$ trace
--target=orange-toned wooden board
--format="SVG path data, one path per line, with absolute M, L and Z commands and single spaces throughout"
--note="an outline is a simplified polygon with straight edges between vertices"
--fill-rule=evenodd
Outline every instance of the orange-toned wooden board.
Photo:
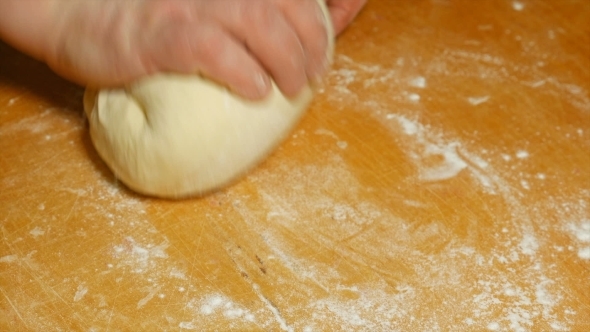
M 56 77 L 43 66 L 1 44 L 0 53 L 0 331 L 250 331 L 585 331 L 590 329 L 590 1 L 372 0 L 349 30 L 338 40 L 336 62 L 321 93 L 291 137 L 267 160 L 237 184 L 209 196 L 181 201 L 157 200 L 136 195 L 117 182 L 93 150 L 82 113 L 81 89 Z

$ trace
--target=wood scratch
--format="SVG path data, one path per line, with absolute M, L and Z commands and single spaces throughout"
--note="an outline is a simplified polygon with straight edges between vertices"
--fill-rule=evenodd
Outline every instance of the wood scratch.
M 360 229 L 346 237 L 337 241 L 339 243 L 346 243 L 351 241 L 365 233 L 366 233 L 371 230 L 375 227 L 375 225 L 372 221 L 371 223 L 367 225 L 363 225 Z
M 288 325 L 285 319 L 280 312 L 280 310 L 262 293 L 258 284 L 251 282 L 251 285 L 256 294 L 259 298 L 262 301 L 275 317 L 280 326 L 283 331 L 287 331 L 291 332 L 294 331 L 292 327 Z
M 26 327 L 28 328 L 26 321 L 23 318 L 17 308 L 2 288 L 0 288 L 0 290 L 12 308 L 17 316 L 23 323 L 25 326 Z
M 20 263 L 27 268 L 31 281 L 35 281 L 41 288 L 42 291 L 47 294 L 53 294 L 64 305 L 71 310 L 71 305 L 57 292 L 53 288 L 48 286 L 43 282 L 42 278 L 36 275 L 33 271 L 39 270 L 38 269 L 31 257 L 38 251 L 34 250 L 27 254 L 25 259 L 21 258 Z M 9 248 L 12 252 L 20 254 L 17 256 L 22 256 L 22 253 L 18 253 L 18 251 L 13 246 L 9 244 Z M 3 295 L 7 298 L 12 307 L 16 310 L 16 309 L 4 291 L 2 290 Z M 6 231 L 4 227 L 0 227 L 5 239 L 6 237 Z M 17 315 L 22 319 L 17 310 Z
M 117 294 L 115 297 L 110 310 L 106 327 L 106 331 L 108 332 L 110 329 L 110 325 L 111 327 L 112 320 L 116 306 L 116 302 L 120 295 L 121 284 L 119 283 L 116 290 L 115 294 Z
M 148 294 L 138 302 L 137 307 L 137 309 L 139 309 L 149 302 L 156 294 L 156 293 L 160 291 L 161 287 L 162 286 L 158 286 L 150 290 Z
M 74 209 L 75 208 L 80 197 L 80 195 L 77 195 L 75 200 L 72 205 L 64 221 L 65 222 L 69 221 L 69 220 Z
M 273 315 L 280 327 L 284 331 L 292 332 L 294 331 L 293 327 L 289 325 L 281 313 L 277 306 L 264 295 L 261 290 L 259 285 L 254 282 L 249 278 L 243 278 L 252 288 L 254 292 L 257 296 L 265 305 Z M 230 258 L 236 267 L 240 274 L 246 273 L 242 266 L 234 259 L 230 252 Z

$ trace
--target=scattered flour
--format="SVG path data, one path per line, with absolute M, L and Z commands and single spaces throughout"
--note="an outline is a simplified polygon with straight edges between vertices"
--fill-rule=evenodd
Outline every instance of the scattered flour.
M 519 150 L 518 152 L 517 150 L 516 157 L 519 159 L 525 159 L 529 157 L 529 153 L 525 150 Z
M 82 284 L 78 286 L 73 299 L 74 302 L 77 302 L 83 299 L 83 297 L 87 294 L 88 290 L 87 286 L 84 284 Z
M 222 317 L 225 319 L 232 320 L 241 319 L 247 322 L 253 323 L 257 322 L 255 316 L 247 309 L 242 306 L 237 304 L 227 297 L 218 293 L 214 293 L 206 296 L 200 299 L 194 298 L 192 299 L 186 304 L 185 309 L 197 316 L 193 321 L 184 321 L 179 323 L 179 327 L 182 329 L 191 330 L 202 330 L 203 320 L 209 316 L 216 316 L 208 318 L 215 319 L 219 319 Z
M 590 260 L 590 246 L 588 247 L 586 247 L 579 249 L 578 253 L 578 257 L 585 260 Z
M 407 153 L 410 159 L 414 161 L 419 174 L 418 178 L 422 181 L 429 182 L 448 180 L 458 175 L 461 171 L 467 167 L 467 163 L 459 156 L 457 150 L 461 145 L 457 142 L 440 142 L 429 134 L 426 127 L 415 121 L 409 119 L 401 115 L 397 115 L 389 112 L 385 117 L 389 120 L 397 120 L 398 125 L 402 128 L 404 134 L 410 137 L 407 141 Z
M 523 238 L 519 244 L 519 248 L 520 248 L 522 253 L 526 255 L 535 255 L 539 247 L 538 241 L 537 241 L 536 237 L 532 234 L 524 234 Z
M 512 4 L 512 8 L 516 11 L 522 11 L 524 8 L 525 7 L 523 3 L 519 1 L 513 1 Z
M 34 229 L 29 232 L 29 234 L 34 238 L 38 238 L 36 237 L 43 236 L 45 233 L 46 232 L 39 227 L 35 227 Z
M 413 162 L 416 170 L 415 179 L 426 183 L 443 181 L 451 183 L 458 177 L 470 176 L 484 193 L 497 196 L 508 204 L 511 228 L 503 227 L 486 235 L 495 239 L 487 255 L 451 245 L 437 255 L 422 256 L 409 253 L 401 246 L 406 228 L 393 221 L 398 219 L 378 207 L 371 207 L 376 216 L 360 223 L 382 230 L 392 227 L 399 246 L 391 250 L 387 245 L 381 246 L 376 255 L 393 250 L 395 257 L 412 257 L 414 269 L 419 266 L 424 277 L 405 289 L 403 301 L 397 302 L 395 293 L 383 298 L 376 294 L 377 283 L 356 284 L 357 293 L 365 302 L 345 300 L 334 294 L 315 303 L 314 318 L 305 328 L 312 330 L 321 328 L 320 322 L 351 330 L 363 325 L 363 330 L 391 330 L 393 326 L 415 327 L 415 310 L 430 296 L 423 290 L 442 287 L 434 273 L 434 266 L 442 267 L 436 272 L 443 274 L 445 282 L 462 294 L 474 294 L 473 304 L 452 308 L 455 314 L 462 312 L 465 327 L 503 331 L 529 331 L 543 321 L 556 330 L 568 330 L 570 325 L 569 315 L 574 310 L 561 304 L 565 295 L 559 287 L 560 273 L 544 263 L 544 254 L 541 249 L 548 245 L 533 225 L 543 225 L 547 221 L 523 207 L 522 194 L 508 183 L 518 183 L 522 189 L 531 190 L 531 178 L 542 180 L 547 178 L 544 173 L 537 173 L 526 178 L 516 179 L 495 171 L 496 161 L 490 159 L 493 155 L 507 163 L 515 159 L 522 160 L 530 157 L 529 151 L 519 150 L 514 155 L 493 151 L 485 157 L 470 152 L 470 145 L 447 137 L 436 128 L 419 122 L 419 111 L 397 110 L 393 112 L 375 99 L 371 99 L 371 93 L 364 90 L 363 95 L 366 100 L 360 100 L 350 87 L 354 80 L 362 80 L 364 89 L 403 86 L 403 82 L 410 82 L 409 86 L 425 88 L 428 75 L 408 78 L 399 75 L 399 68 L 378 68 L 369 64 L 359 64 L 344 56 L 338 56 L 336 64 L 342 66 L 334 72 L 331 82 L 336 85 L 332 91 L 326 90 L 327 97 L 337 109 L 354 101 L 361 104 L 359 111 L 381 121 L 389 129 L 408 159 Z M 293 209 L 298 203 L 288 201 L 299 196 L 296 190 L 284 198 L 280 192 L 266 191 L 262 197 L 268 197 L 267 208 L 277 210 L 267 215 L 294 232 L 300 232 L 298 220 L 308 220 L 306 216 Z M 333 189 L 318 169 L 301 170 L 301 176 L 293 174 L 293 186 L 317 178 L 326 192 L 346 189 L 347 195 L 353 195 L 360 187 L 344 172 L 338 169 L 337 157 L 333 157 L 336 163 L 325 166 L 344 186 Z M 304 266 L 305 262 L 298 262 L 297 255 L 284 248 L 277 256 L 299 274 L 305 275 L 322 287 L 331 283 L 326 278 L 337 278 L 338 273 L 321 266 Z M 355 207 L 326 201 L 325 197 L 307 192 L 307 207 L 313 211 L 330 210 L 329 206 L 335 204 L 336 208 L 332 209 L 331 219 L 341 223 L 343 227 L 361 219 L 361 215 L 355 214 Z M 493 55 L 454 50 L 447 50 L 442 56 L 449 61 L 461 62 L 465 59 L 480 62 L 482 67 L 506 66 L 505 60 Z M 355 232 L 352 228 L 348 240 L 361 242 L 356 248 L 363 248 L 362 240 L 371 241 L 370 231 Z M 434 317 L 421 317 L 421 323 L 433 330 L 445 330 Z M 489 96 L 467 98 L 470 104 L 478 105 L 489 101 Z M 389 91 L 393 99 L 403 103 L 400 97 L 410 97 L 402 91 Z M 274 248 L 283 242 L 266 234 L 267 243 Z M 411 207 L 426 208 L 430 203 L 412 200 Z M 579 257 L 586 257 L 587 251 L 585 245 L 579 249 Z M 480 279 L 476 286 L 466 286 L 473 277 Z M 337 247 L 337 243 L 327 242 L 322 247 Z M 344 257 L 356 256 L 341 248 Z M 434 228 L 433 234 L 444 234 L 441 228 Z M 481 26 L 482 31 L 492 30 L 493 26 Z M 439 294 L 451 292 L 449 288 L 444 288 Z M 434 69 L 429 75 L 440 73 Z M 340 230 L 330 230 L 337 235 Z M 465 258 L 475 264 L 465 263 Z M 568 92 L 575 95 L 574 88 Z M 363 252 L 362 257 L 371 256 Z
M 491 331 L 496 331 L 500 329 L 500 325 L 496 322 L 492 322 L 487 325 L 487 329 Z
M 415 93 L 411 93 L 409 94 L 408 95 L 408 99 L 413 102 L 416 102 L 420 101 L 421 97 L 419 94 Z
M 14 97 L 10 99 L 9 99 L 6 105 L 9 107 L 14 105 L 21 97 L 19 96 L 15 97 Z
M 585 260 L 590 260 L 590 219 L 586 219 L 577 224 L 575 223 L 570 223 L 567 228 L 569 231 L 575 238 L 579 244 L 579 248 L 577 253 L 579 258 Z
M 489 96 L 484 96 L 480 97 L 468 97 L 467 99 L 470 104 L 476 106 L 487 102 L 490 98 Z
M 0 257 L 0 263 L 12 263 L 18 260 L 18 256 L 16 255 L 5 255 L 7 256 Z
M 409 84 L 414 87 L 421 88 L 426 88 L 426 80 L 423 76 L 419 76 L 412 79 L 411 79 Z
M 423 131 L 419 126 L 419 124 L 404 117 L 392 113 L 388 113 L 386 117 L 388 119 L 393 119 L 397 120 L 400 125 L 401 125 L 405 134 L 410 135 L 415 135 L 422 132 Z
M 185 272 L 173 267 L 170 272 L 170 276 L 177 279 L 183 280 L 187 280 L 186 274 Z
M 124 239 L 124 243 L 113 246 L 113 257 L 118 260 L 117 267 L 122 267 L 124 266 L 130 268 L 133 273 L 143 273 L 154 267 L 158 262 L 160 260 L 168 257 L 165 250 L 169 245 L 167 240 L 163 243 L 159 245 L 155 245 L 151 244 L 143 246 L 137 243 L 132 237 L 129 236 Z
M 341 151 L 359 143 L 341 140 L 335 133 L 321 127 L 314 132 L 334 141 L 334 151 L 322 151 L 322 158 L 315 163 L 301 166 L 285 161 L 270 171 L 260 170 L 247 179 L 257 184 L 259 202 L 229 190 L 227 195 L 249 230 L 255 230 L 267 246 L 268 256 L 262 258 L 284 268 L 272 279 L 292 306 L 276 306 L 255 281 L 247 280 L 261 303 L 258 310 L 226 295 L 219 289 L 206 289 L 195 282 L 186 266 L 177 266 L 169 253 L 170 243 L 148 220 L 143 202 L 124 193 L 116 183 L 98 179 L 96 186 L 85 188 L 71 179 L 55 192 L 71 200 L 71 210 L 64 220 L 92 220 L 100 231 L 112 231 L 114 245 L 97 254 L 96 272 L 88 262 L 82 266 L 104 282 L 120 284 L 137 309 L 145 311 L 157 301 L 163 317 L 145 317 L 147 323 L 167 324 L 176 330 L 207 330 L 210 322 L 223 320 L 265 330 L 320 331 L 329 326 L 337 330 L 365 331 L 424 330 L 438 331 L 453 330 L 529 331 L 548 326 L 555 330 L 571 330 L 576 310 L 563 301 L 569 290 L 560 288 L 562 274 L 547 262 L 546 249 L 553 247 L 543 239 L 543 229 L 554 222 L 543 215 L 550 207 L 535 214 L 523 206 L 522 191 L 507 184 L 514 183 L 530 190 L 532 180 L 516 179 L 496 170 L 499 165 L 529 158 L 529 151 L 519 150 L 515 155 L 493 151 L 486 155 L 473 148 L 473 144 L 455 138 L 434 125 L 421 122 L 420 94 L 404 92 L 409 88 L 433 89 L 431 76 L 448 75 L 446 64 L 478 63 L 478 70 L 459 72 L 457 76 L 477 75 L 481 78 L 512 79 L 506 60 L 492 53 L 482 53 L 448 48 L 420 75 L 411 69 L 413 59 L 398 58 L 391 68 L 357 62 L 343 55 L 338 55 L 324 95 L 335 109 L 345 110 L 354 102 L 360 107 L 354 111 L 378 121 L 387 129 L 414 171 L 387 192 L 387 199 L 411 210 L 407 213 L 373 203 L 367 198 L 376 188 L 367 188 L 346 165 Z M 478 207 L 457 205 L 452 215 L 458 219 L 419 221 L 421 212 L 436 216 L 439 209 L 448 207 L 432 199 L 448 193 L 469 200 L 470 196 L 478 196 L 489 211 L 470 211 Z M 578 218 L 563 229 L 572 237 L 572 243 L 555 252 L 574 251 L 583 260 L 590 260 L 590 219 Z M 590 104 L 583 88 L 551 78 L 532 77 L 530 82 L 518 82 L 532 88 L 550 86 L 569 96 L 574 106 L 586 109 Z M 40 124 L 39 118 L 53 114 L 50 109 L 38 117 L 24 120 L 5 129 L 0 133 L 27 132 L 56 140 L 70 138 L 58 135 Z M 36 269 L 35 251 L 0 256 L 1 267 Z M 94 297 L 85 283 L 70 278 L 62 282 L 65 295 L 76 289 L 73 299 L 79 305 Z M 97 320 L 125 322 L 126 317 L 111 317 L 114 308 L 104 299 L 98 307 L 87 308 Z M 386 95 L 408 108 L 393 109 L 370 92 L 383 88 Z M 455 181 L 471 183 L 475 189 L 469 193 L 453 192 Z M 330 265 L 301 254 L 302 248 L 318 255 L 330 254 Z M 182 293 L 183 303 L 166 303 L 163 299 L 174 292 Z M 182 319 L 166 316 L 169 307 L 181 306 Z M 25 317 L 32 327 L 43 326 L 33 311 Z M 298 235 L 302 246 L 290 246 L 285 233 Z M 374 272 L 359 277 L 351 266 L 362 266 Z M 467 98 L 470 104 L 479 105 L 488 101 L 489 96 Z M 38 238 L 46 232 L 34 223 L 29 234 Z M 91 239 L 94 230 L 86 224 L 87 230 L 75 232 Z M 240 271 L 246 271 L 239 258 L 228 253 Z M 488 251 L 474 250 L 480 241 L 487 241 Z M 525 8 L 521 2 L 515 1 L 511 4 L 517 12 Z M 462 224 L 463 234 L 452 233 L 455 224 Z M 479 25 L 479 31 L 495 30 L 493 25 Z M 42 203 L 37 211 L 50 211 L 52 206 Z M 27 294 L 18 294 L 17 302 L 28 302 Z M 276 183 L 285 184 L 289 191 L 277 190 Z M 453 301 L 466 296 L 472 299 L 459 304 Z M 205 280 L 216 287 L 213 274 Z M 80 216 L 80 205 L 91 214 Z M 206 257 L 196 257 L 195 261 L 206 264 Z M 499 225 L 494 223 L 495 218 L 507 218 Z M 487 216 L 489 220 L 476 220 L 476 215 Z M 425 313 L 423 307 L 441 308 Z M 320 296 L 308 297 L 311 288 Z M 61 169 L 50 161 L 48 169 Z M 364 89 L 362 101 L 355 92 Z M 87 163 L 68 167 L 90 167 Z M 291 321 L 291 317 L 305 317 L 299 321 Z M 75 134 L 84 128 L 78 123 Z M 37 282 L 56 283 L 42 278 Z M 497 216 L 498 205 L 505 206 Z M 72 234 L 55 234 L 56 238 Z M 435 192 L 441 187 L 448 191 Z

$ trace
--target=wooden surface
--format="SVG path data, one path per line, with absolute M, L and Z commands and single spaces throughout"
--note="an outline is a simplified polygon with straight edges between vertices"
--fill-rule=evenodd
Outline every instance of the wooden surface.
M 335 66 L 307 116 L 277 152 L 240 182 L 208 197 L 179 201 L 164 201 L 137 196 L 118 183 L 93 150 L 82 113 L 81 89 L 54 76 L 46 68 L 1 45 L 0 56 L 0 331 L 221 331 L 234 330 L 297 331 L 590 331 L 590 1 L 372 0 L 354 25 L 339 39 Z

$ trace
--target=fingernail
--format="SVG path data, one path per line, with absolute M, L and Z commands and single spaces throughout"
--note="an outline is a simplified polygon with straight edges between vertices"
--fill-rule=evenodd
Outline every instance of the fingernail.
M 318 66 L 317 66 L 312 79 L 315 83 L 320 83 L 323 79 L 327 72 L 329 68 L 330 64 L 327 57 L 323 56 Z
M 256 73 L 254 76 L 254 84 L 257 91 L 258 96 L 257 97 L 261 98 L 265 96 L 266 96 L 270 89 L 270 83 L 265 74 L 261 73 Z

